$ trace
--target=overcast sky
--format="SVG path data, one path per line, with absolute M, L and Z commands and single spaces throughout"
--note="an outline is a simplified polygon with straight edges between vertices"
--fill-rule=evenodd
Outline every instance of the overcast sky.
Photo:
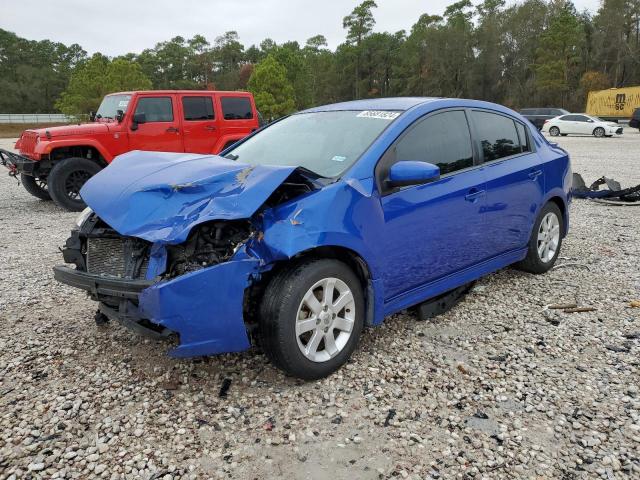
M 294 39 L 303 44 L 308 38 L 318 34 L 326 35 L 331 49 L 344 41 L 345 33 L 342 27 L 342 19 L 362 0 L 126 0 L 95 1 L 91 0 L 0 0 L 0 27 L 25 38 L 37 40 L 48 39 L 68 44 L 77 43 L 90 53 L 98 51 L 111 56 L 132 52 L 137 52 L 178 35 L 188 38 L 201 33 L 211 42 L 219 35 L 230 30 L 237 31 L 243 44 L 247 47 L 270 37 L 278 43 Z M 446 6 L 456 0 L 377 0 L 378 7 L 374 12 L 377 23 L 376 30 L 393 32 L 404 29 L 408 31 L 422 13 L 441 14 Z M 573 0 L 578 9 L 597 10 L 600 0 Z M 513 4 L 515 0 L 507 0 L 508 4 Z M 480 0 L 471 0 L 477 4 Z

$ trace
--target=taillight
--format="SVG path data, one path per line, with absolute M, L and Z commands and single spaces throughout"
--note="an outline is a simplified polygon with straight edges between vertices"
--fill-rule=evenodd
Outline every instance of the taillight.
M 548 120 L 544 120 L 544 123 L 548 123 L 550 121 Z

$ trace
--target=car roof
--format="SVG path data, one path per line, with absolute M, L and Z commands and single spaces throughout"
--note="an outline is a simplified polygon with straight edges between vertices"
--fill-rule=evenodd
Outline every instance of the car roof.
M 443 99 L 436 97 L 390 97 L 388 98 L 381 98 L 358 100 L 338 103 L 321 106 L 308 109 L 300 113 L 322 112 L 326 111 L 363 110 L 388 110 L 405 111 L 418 105 Z

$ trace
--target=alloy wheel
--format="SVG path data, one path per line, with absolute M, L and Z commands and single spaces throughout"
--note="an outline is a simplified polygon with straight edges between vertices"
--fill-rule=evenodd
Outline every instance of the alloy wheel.
M 73 200 L 77 200 L 80 199 L 80 190 L 82 187 L 91 176 L 90 172 L 82 170 L 77 170 L 70 173 L 65 180 L 65 189 L 69 198 Z
M 346 346 L 353 331 L 356 315 L 356 308 L 353 294 L 345 282 L 337 278 L 329 277 L 316 282 L 304 295 L 297 312 L 295 330 L 299 349 L 306 358 L 314 362 L 325 362 L 339 354 Z
M 550 262 L 554 257 L 558 248 L 560 240 L 560 224 L 557 215 L 553 212 L 548 212 L 543 218 L 539 228 L 537 240 L 537 249 L 540 260 L 544 263 Z

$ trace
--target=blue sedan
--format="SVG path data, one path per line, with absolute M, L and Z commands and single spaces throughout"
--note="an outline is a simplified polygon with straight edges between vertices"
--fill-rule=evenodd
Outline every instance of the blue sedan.
M 135 151 L 123 155 L 86 183 L 80 194 L 89 207 L 80 217 L 62 253 L 68 266 L 54 267 L 57 280 L 87 291 L 98 304 L 97 322 L 116 320 L 140 333 L 158 338 L 176 337 L 174 356 L 189 357 L 241 351 L 258 342 L 275 365 L 294 376 L 310 380 L 327 376 L 346 362 L 354 350 L 364 327 L 379 325 L 388 315 L 423 303 L 512 264 L 531 273 L 544 273 L 553 267 L 568 229 L 571 171 L 567 152 L 545 139 L 522 116 L 502 106 L 473 100 L 426 98 L 391 98 L 348 102 L 310 109 L 277 121 L 216 156 Z

